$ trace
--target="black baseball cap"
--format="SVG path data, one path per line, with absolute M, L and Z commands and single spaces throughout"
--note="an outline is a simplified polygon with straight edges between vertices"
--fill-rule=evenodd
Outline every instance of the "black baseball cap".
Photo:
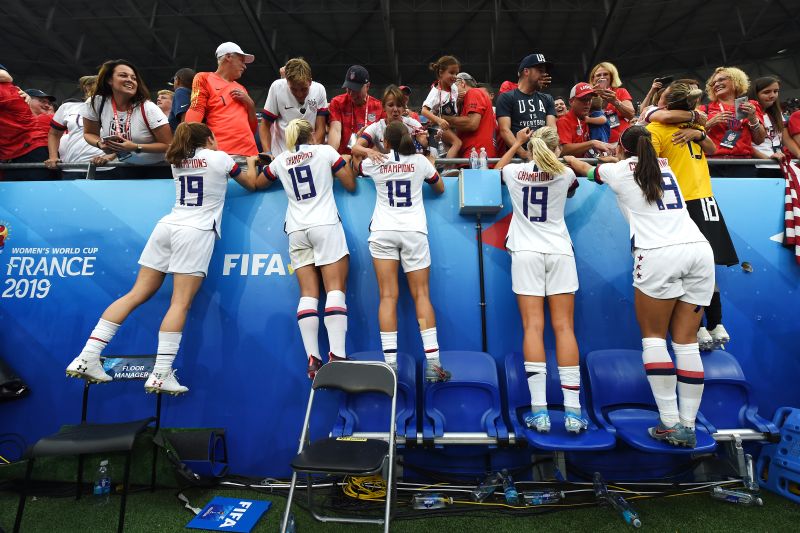
M 412 92 L 412 90 L 409 86 L 403 85 L 399 86 L 399 88 L 402 92 L 408 96 L 410 96 Z
M 541 65 L 544 65 L 548 73 L 552 68 L 552 63 L 548 62 L 543 54 L 537 53 L 533 53 L 523 58 L 519 65 L 518 69 L 518 73 L 520 73 L 526 68 L 530 68 Z
M 0 64 L 0 70 L 4 70 L 8 71 L 8 70 L 4 65 Z
M 49 100 L 53 104 L 56 100 L 56 98 L 50 95 L 39 89 L 27 89 L 24 91 L 28 96 L 33 97 L 44 98 Z
M 352 65 L 347 71 L 345 79 L 342 88 L 346 88 L 355 91 L 361 90 L 364 85 L 369 82 L 369 74 L 366 68 L 360 65 Z

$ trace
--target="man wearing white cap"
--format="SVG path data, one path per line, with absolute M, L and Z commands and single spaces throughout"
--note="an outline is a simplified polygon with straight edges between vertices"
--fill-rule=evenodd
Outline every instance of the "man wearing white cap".
M 197 73 L 192 84 L 192 91 L 190 107 L 185 116 L 185 122 L 205 122 L 213 132 L 220 150 L 232 155 L 254 156 L 258 153 L 254 137 L 258 124 L 255 113 L 255 105 L 244 87 L 236 81 L 240 78 L 246 69 L 246 65 L 254 61 L 254 55 L 245 53 L 235 42 L 224 42 L 216 49 L 218 68 L 215 72 L 201 72 Z

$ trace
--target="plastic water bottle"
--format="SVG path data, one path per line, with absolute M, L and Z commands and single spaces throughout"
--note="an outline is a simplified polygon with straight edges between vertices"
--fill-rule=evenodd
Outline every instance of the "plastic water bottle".
M 529 491 L 521 493 L 524 503 L 531 506 L 557 503 L 564 498 L 564 493 L 561 491 Z
M 717 486 L 712 489 L 711 494 L 713 498 L 746 506 L 759 506 L 763 505 L 763 500 L 759 497 L 753 494 L 747 492 L 727 489 Z
M 287 522 L 286 533 L 295 533 L 296 531 L 296 525 L 295 518 L 293 513 L 290 513 L 289 518 Z
M 102 460 L 97 470 L 94 481 L 93 490 L 94 501 L 99 505 L 104 505 L 109 502 L 109 498 L 111 486 L 111 482 L 109 474 L 108 464 L 108 460 Z
M 414 493 L 412 500 L 412 507 L 417 510 L 436 509 L 441 509 L 452 503 L 452 498 L 444 496 L 440 493 Z
M 480 164 L 479 161 L 479 157 L 477 152 L 474 146 L 471 150 L 469 157 L 470 168 L 473 169 L 478 169 Z
M 519 502 L 519 495 L 515 486 L 513 479 L 506 469 L 503 469 L 501 473 L 502 484 L 505 497 L 507 503 L 511 505 L 517 505 Z
M 479 155 L 479 168 L 482 169 L 488 169 L 488 156 L 485 147 L 481 147 Z
M 471 493 L 472 500 L 476 502 L 482 502 L 496 491 L 498 485 L 501 481 L 497 473 L 490 473 Z

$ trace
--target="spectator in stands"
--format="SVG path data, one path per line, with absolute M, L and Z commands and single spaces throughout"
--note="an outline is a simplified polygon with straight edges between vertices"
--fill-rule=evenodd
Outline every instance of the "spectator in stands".
M 27 102 L 20 95 L 21 90 L 13 83 L 13 79 L 7 71 L 4 66 L 0 65 L 0 80 L 8 80 L 0 82 L 0 161 L 18 163 L 41 162 L 48 158 L 46 132 L 36 127 L 36 119 Z M 52 179 L 52 171 L 45 169 L 35 169 L 15 172 L 7 171 L 4 176 L 4 180 L 43 180 Z
M 427 119 L 420 117 L 420 115 L 410 107 L 407 103 L 404 114 L 404 116 L 412 118 L 417 121 L 424 125 L 427 123 Z M 407 102 L 409 101 L 413 90 L 408 86 L 402 85 L 398 87 L 405 95 L 407 99 Z
M 243 52 L 240 46 L 232 42 L 224 42 L 217 47 L 215 54 L 218 65 L 216 72 L 200 72 L 193 77 L 190 106 L 185 115 L 183 122 L 205 122 L 213 132 L 220 150 L 232 155 L 254 156 L 258 153 L 254 136 L 258 124 L 255 113 L 255 104 L 244 87 L 238 82 L 249 64 L 254 61 L 254 55 Z
M 502 83 L 499 89 L 498 94 L 501 94 L 515 90 L 518 86 L 518 83 L 507 80 L 503 82 Z
M 664 84 L 662 80 L 669 80 L 671 83 L 671 77 L 664 78 L 655 78 L 650 88 L 644 98 L 639 105 L 640 118 L 644 116 L 651 108 L 656 107 L 658 103 L 664 88 Z
M 800 110 L 795 111 L 791 114 L 787 124 L 787 130 L 789 135 L 797 145 L 800 145 Z
M 565 115 L 568 111 L 565 99 L 561 96 L 559 96 L 554 99 L 554 105 L 556 112 L 556 117 L 557 119 Z
M 604 101 L 598 96 L 594 96 L 591 100 L 589 115 L 585 118 L 589 129 L 589 136 L 591 140 L 598 140 L 604 142 L 608 142 L 610 137 L 610 128 L 608 119 L 602 109 Z
M 429 70 L 433 71 L 437 78 L 423 103 L 421 113 L 437 131 L 435 135 L 440 138 L 447 150 L 446 157 L 455 158 L 460 153 L 461 141 L 455 131 L 451 131 L 450 122 L 446 121 L 446 116 L 456 116 L 458 112 L 459 91 L 455 81 L 460 69 L 460 63 L 456 58 L 450 55 L 441 56 L 436 62 L 429 64 Z M 436 154 L 441 158 L 445 154 Z
M 103 178 L 120 178 L 124 179 L 166 177 L 171 175 L 168 168 L 150 168 L 142 166 L 164 162 L 165 153 L 172 139 L 172 133 L 167 122 L 167 117 L 150 99 L 150 94 L 135 65 L 123 59 L 106 61 L 101 67 L 95 84 L 90 95 L 81 112 L 84 124 L 84 137 L 87 143 L 102 150 L 106 154 L 94 157 L 93 162 L 99 167 L 115 159 L 136 165 L 131 167 L 119 167 L 103 174 Z
M 748 98 L 758 102 L 763 112 L 763 123 L 766 133 L 764 141 L 760 144 L 753 146 L 754 157 L 761 159 L 772 159 L 781 162 L 784 158 L 783 146 L 796 158 L 800 158 L 800 149 L 790 135 L 784 135 L 783 114 L 779 100 L 780 82 L 776 77 L 763 77 L 755 80 L 748 93 Z M 774 168 L 770 168 L 764 165 L 756 165 L 757 175 L 780 177 L 780 171 Z
M 168 116 L 171 110 L 172 105 L 174 96 L 174 92 L 169 90 L 158 90 L 156 101 L 156 105 L 161 109 L 164 114 Z
M 185 114 L 189 107 L 191 102 L 191 91 L 193 80 L 195 76 L 195 70 L 188 68 L 181 68 L 174 75 L 172 84 L 174 89 L 174 94 L 171 108 L 168 114 L 168 120 L 173 133 L 179 124 L 184 121 Z
M 383 143 L 384 135 L 388 124 L 402 120 L 415 142 L 418 151 L 423 151 L 427 146 L 427 133 L 418 121 L 404 115 L 407 104 L 407 96 L 396 85 L 389 85 L 385 90 L 382 99 L 383 110 L 385 117 L 365 128 L 352 150 L 353 157 L 352 162 L 354 168 L 358 168 L 359 163 L 365 156 L 374 162 L 383 162 L 386 158 L 387 149 Z
M 569 102 L 570 106 L 568 113 L 558 119 L 556 124 L 562 149 L 562 155 L 572 155 L 578 157 L 594 157 L 599 153 L 612 153 L 613 149 L 608 143 L 590 139 L 588 126 L 585 120 L 588 114 L 592 99 L 596 94 L 592 86 L 584 82 L 580 82 L 571 89 Z
M 482 147 L 486 149 L 487 157 L 492 158 L 496 157 L 494 142 L 496 127 L 496 121 L 491 99 L 485 91 L 479 87 L 474 77 L 465 72 L 460 72 L 457 77 L 456 84 L 460 93 L 459 116 L 445 118 L 461 139 L 461 147 L 457 157 L 468 158 L 473 148 L 479 153 Z
M 706 94 L 711 101 L 702 108 L 708 117 L 706 132 L 718 149 L 712 158 L 753 158 L 754 145 L 760 145 L 767 136 L 762 121 L 763 114 L 759 105 L 755 100 L 745 101 L 735 108 L 736 98 L 746 97 L 750 83 L 746 74 L 737 67 L 718 67 L 706 82 Z M 732 165 L 715 165 L 710 168 L 714 176 L 744 176 L 753 174 L 752 168 Z
M 371 85 L 368 70 L 360 65 L 353 65 L 347 70 L 343 86 L 345 93 L 335 96 L 329 103 L 329 116 L 330 124 L 328 132 L 328 144 L 342 154 L 350 154 L 352 146 L 356 144 L 358 137 L 365 127 L 383 118 L 383 109 L 380 101 L 368 94 Z
M 56 98 L 39 89 L 27 89 L 24 91 L 29 97 L 28 103 L 32 111 L 35 116 L 46 115 L 52 115 L 55 111 L 54 106 Z
M 477 87 L 484 91 L 491 101 L 495 101 L 494 100 L 496 93 L 492 85 L 488 83 L 480 83 Z
M 63 102 L 50 122 L 50 130 L 48 136 L 48 148 L 49 156 L 45 163 L 46 168 L 57 169 L 59 162 L 70 163 L 89 163 L 93 158 L 104 155 L 103 151 L 95 146 L 88 145 L 84 137 L 84 124 L 81 113 L 96 84 L 97 75 L 80 77 L 79 83 L 84 99 Z M 68 173 L 72 178 L 86 173 L 86 169 L 66 169 L 62 171 Z M 98 168 L 98 171 L 107 171 L 111 168 Z
M 535 53 L 527 56 L 520 63 L 518 69 L 518 87 L 508 92 L 501 92 L 497 99 L 496 108 L 499 135 L 507 147 L 515 144 L 516 133 L 527 126 L 533 131 L 544 126 L 556 126 L 556 114 L 554 102 L 551 95 L 539 92 L 548 83 L 550 78 L 548 72 L 552 65 L 548 62 L 542 54 Z M 522 145 L 518 151 L 517 156 L 527 160 L 530 156 Z
M 630 119 L 634 117 L 635 111 L 631 95 L 625 88 L 621 87 L 622 83 L 617 69 L 611 62 L 601 62 L 592 69 L 589 77 L 589 81 L 598 96 L 606 102 L 605 113 L 608 119 L 608 124 L 611 129 L 610 143 L 617 143 L 620 136 L 630 125 Z
M 328 104 L 325 88 L 320 84 L 312 80 L 311 66 L 302 58 L 292 58 L 285 64 L 285 77 L 274 81 L 270 87 L 264 107 L 265 120 L 259 125 L 259 135 L 263 150 L 267 155 L 279 154 L 287 150 L 285 143 L 285 130 L 292 119 L 303 119 L 314 126 L 314 139 L 316 144 L 324 144 L 328 111 Z

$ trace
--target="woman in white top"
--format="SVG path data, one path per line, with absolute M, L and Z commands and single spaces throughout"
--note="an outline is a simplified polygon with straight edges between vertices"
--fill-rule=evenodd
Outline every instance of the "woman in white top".
M 785 158 L 783 150 L 784 146 L 795 158 L 800 158 L 800 148 L 790 135 L 784 135 L 784 127 L 779 95 L 780 91 L 780 81 L 774 77 L 763 77 L 755 80 L 749 88 L 748 99 L 758 101 L 763 111 L 763 122 L 766 132 L 765 138 L 762 143 L 753 145 L 755 158 L 762 159 L 769 159 L 780 162 Z M 769 165 L 756 165 L 757 175 L 769 177 L 783 177 L 779 169 Z
M 312 380 L 322 363 L 318 340 L 319 318 L 318 309 L 320 289 L 317 268 L 321 273 L 326 295 L 324 322 L 329 341 L 329 361 L 346 359 L 345 339 L 347 327 L 347 309 L 345 295 L 349 261 L 349 252 L 333 194 L 333 180 L 336 176 L 348 191 L 354 191 L 356 186 L 348 156 L 340 156 L 335 149 L 326 144 L 316 144 L 312 125 L 304 119 L 294 119 L 288 123 L 285 132 L 288 149 L 276 157 L 263 172 L 270 184 L 280 179 L 288 198 L 288 204 L 284 229 L 288 235 L 290 259 L 300 287 L 300 298 L 297 310 L 297 319 L 308 361 L 307 374 Z
M 363 161 L 360 174 L 374 181 L 376 189 L 376 203 L 371 222 L 369 244 L 380 292 L 379 323 L 382 347 L 386 362 L 396 370 L 397 334 L 398 266 L 402 265 L 416 309 L 416 313 L 426 358 L 425 379 L 430 382 L 447 381 L 451 374 L 443 369 L 439 357 L 435 313 L 430 301 L 429 290 L 430 255 L 427 237 L 427 224 L 422 195 L 422 182 L 427 182 L 438 195 L 444 191 L 444 184 L 428 158 L 417 153 L 412 137 L 402 123 L 395 121 L 387 126 L 383 141 L 388 150 L 386 162 Z
M 540 432 L 548 432 L 551 426 L 546 397 L 546 357 L 543 338 L 544 330 L 544 301 L 547 297 L 551 315 L 551 323 L 556 339 L 556 353 L 564 401 L 564 424 L 567 432 L 578 433 L 587 427 L 587 420 L 583 417 L 579 397 L 580 391 L 579 351 L 574 332 L 573 317 L 575 293 L 579 286 L 571 239 L 564 220 L 565 202 L 578 185 L 574 172 L 556 159 L 560 150 L 558 133 L 554 127 L 543 127 L 532 133 L 529 127 L 517 132 L 515 143 L 495 166 L 509 190 L 513 208 L 513 214 L 506 241 L 506 247 L 511 255 L 512 290 L 516 293 L 524 330 L 523 349 L 532 410 L 524 419 L 527 426 Z M 529 163 L 508 164 L 519 149 L 524 147 L 531 156 Z
M 408 98 L 406 94 L 395 85 L 390 85 L 385 90 L 382 101 L 385 117 L 365 128 L 352 150 L 354 167 L 358 167 L 357 163 L 366 157 L 375 162 L 384 162 L 388 150 L 383 142 L 387 126 L 395 121 L 404 124 L 409 134 L 415 140 L 416 152 L 427 147 L 427 133 L 419 122 L 413 118 L 404 116 Z
M 616 194 L 619 206 L 629 222 L 634 261 L 633 276 L 635 309 L 642 335 L 644 367 L 658 408 L 660 420 L 649 432 L 653 438 L 678 446 L 696 447 L 695 419 L 702 397 L 704 376 L 697 338 L 697 333 L 704 307 L 708 305 L 714 291 L 714 256 L 710 245 L 690 216 L 677 180 L 666 159 L 658 158 L 651 140 L 651 133 L 643 126 L 632 126 L 621 135 L 616 154 L 620 161 L 593 167 L 572 157 L 564 158 L 576 172 L 600 184 L 606 183 Z M 672 362 L 666 347 L 667 332 L 671 334 L 676 363 Z
M 245 174 L 228 154 L 217 150 L 217 143 L 210 129 L 202 123 L 182 123 L 176 130 L 174 139 L 165 156 L 171 164 L 175 184 L 176 200 L 171 212 L 157 223 L 139 259 L 140 269 L 133 288 L 105 310 L 82 351 L 66 368 L 67 376 L 82 378 L 95 382 L 106 382 L 113 379 L 104 372 L 100 359 L 101 352 L 114 336 L 122 323 L 134 310 L 157 292 L 168 273 L 173 275 L 173 289 L 170 305 L 160 326 L 157 354 L 153 370 L 144 385 L 147 392 L 179 394 L 189 391 L 177 381 L 172 365 L 178 351 L 188 310 L 206 275 L 216 239 L 221 235 L 221 219 L 229 176 L 249 191 L 266 187 L 266 180 L 256 178 L 255 156 L 248 160 Z
M 91 161 L 99 166 L 114 160 L 124 161 L 132 165 L 148 165 L 163 162 L 165 153 L 172 139 L 172 133 L 166 116 L 150 98 L 149 92 L 134 65 L 126 60 L 112 60 L 104 63 L 99 72 L 96 84 L 82 112 L 84 123 L 84 137 L 87 143 L 102 150 L 106 155 L 97 156 Z M 160 168 L 124 167 L 105 173 L 103 178 L 120 178 L 124 179 L 166 177 Z

